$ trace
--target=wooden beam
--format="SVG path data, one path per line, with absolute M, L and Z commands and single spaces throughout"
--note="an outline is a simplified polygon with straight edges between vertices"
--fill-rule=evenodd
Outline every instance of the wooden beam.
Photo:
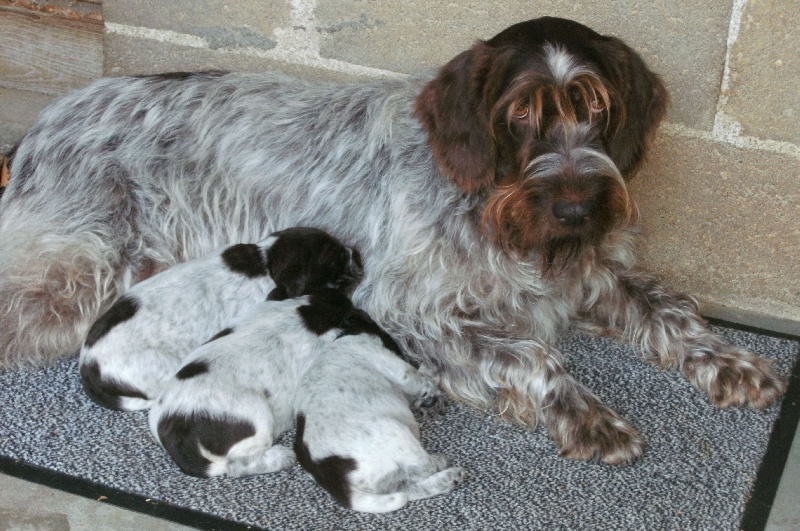
M 10 88 L 59 95 L 83 86 L 102 76 L 103 54 L 103 24 L 99 3 L 86 1 L 53 0 L 32 2 L 28 0 L 0 0 L 0 86 Z
M 102 19 L 101 0 L 0 0 L 0 7 L 4 8 L 50 15 L 60 16 L 64 18 L 75 19 L 93 20 L 102 23 Z

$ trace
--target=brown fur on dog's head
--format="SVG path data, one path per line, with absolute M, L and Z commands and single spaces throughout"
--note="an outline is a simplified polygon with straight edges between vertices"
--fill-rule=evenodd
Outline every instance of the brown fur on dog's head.
M 428 133 L 432 152 L 442 172 L 465 192 L 486 195 L 485 228 L 503 248 L 524 253 L 534 248 L 553 255 L 552 246 L 578 247 L 594 242 L 618 222 L 631 220 L 634 208 L 624 184 L 635 174 L 666 111 L 669 96 L 663 84 L 636 53 L 619 39 L 603 36 L 576 22 L 554 18 L 541 18 L 513 25 L 488 41 L 480 41 L 445 65 L 416 99 L 416 112 Z M 546 180 L 531 172 L 535 161 L 548 153 L 561 154 L 559 178 L 550 167 Z M 585 161 L 586 149 L 593 150 L 597 168 Z M 566 148 L 566 144 L 574 144 L 579 137 L 583 143 Z M 601 162 L 604 156 L 615 166 Z

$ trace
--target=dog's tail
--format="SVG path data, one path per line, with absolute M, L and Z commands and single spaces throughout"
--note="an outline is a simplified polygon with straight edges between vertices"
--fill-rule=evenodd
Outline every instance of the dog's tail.
M 111 379 L 103 378 L 99 364 L 94 360 L 86 362 L 82 361 L 79 370 L 82 384 L 85 392 L 95 403 L 104 407 L 115 410 L 131 411 L 149 408 L 152 404 L 152 400 L 148 399 L 147 395 L 133 386 Z

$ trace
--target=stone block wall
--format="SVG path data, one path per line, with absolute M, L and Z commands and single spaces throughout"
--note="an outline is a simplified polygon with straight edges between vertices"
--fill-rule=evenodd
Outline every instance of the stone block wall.
M 613 2 L 594 0 L 419 1 L 333 0 L 176 0 L 102 0 L 102 73 L 115 75 L 210 69 L 245 70 L 277 69 L 314 78 L 350 79 L 399 76 L 439 66 L 480 38 L 489 38 L 512 23 L 544 15 L 571 17 L 603 33 L 616 35 L 630 43 L 665 80 L 674 102 L 647 164 L 631 186 L 643 218 L 642 264 L 674 286 L 699 298 L 706 314 L 796 332 L 800 331 L 800 103 L 796 87 L 800 84 L 800 3 L 781 0 L 622 0 Z M 15 83 L 6 63 L 0 59 L 0 141 L 9 142 L 57 90 Z M 101 0 L 0 0 L 0 31 L 32 5 L 98 5 Z M 33 51 L 28 57 L 31 68 L 51 68 Z M 0 37 L 0 58 L 9 45 L 9 38 Z M 62 92 L 74 87 L 65 83 Z

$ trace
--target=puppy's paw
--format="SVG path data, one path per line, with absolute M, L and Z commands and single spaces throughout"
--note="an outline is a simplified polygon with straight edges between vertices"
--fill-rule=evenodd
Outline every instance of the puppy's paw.
M 438 406 L 441 401 L 441 395 L 432 395 L 428 394 L 428 395 L 418 398 L 415 403 L 413 407 L 420 409 L 430 409 Z
M 454 488 L 461 484 L 466 480 L 467 476 L 466 470 L 460 467 L 453 467 L 445 471 L 450 479 Z
M 267 472 L 271 472 L 285 469 L 293 466 L 296 462 L 296 456 L 294 451 L 290 448 L 280 445 L 274 445 L 263 456 L 264 466 Z
M 428 408 L 433 407 L 441 395 L 441 392 L 434 381 L 418 373 L 415 376 L 415 383 L 413 384 L 416 388 L 413 392 L 414 397 L 414 408 Z
M 705 353 L 687 358 L 682 365 L 682 371 L 694 386 L 708 394 L 711 402 L 718 407 L 745 406 L 761 409 L 765 408 L 781 397 L 786 388 L 786 383 L 774 370 L 770 361 L 756 356 L 746 350 L 724 343 L 722 348 L 712 354 Z
M 263 451 L 235 457 L 228 456 L 226 473 L 232 477 L 238 477 L 258 474 L 271 473 L 288 468 L 296 463 L 296 456 L 292 449 L 281 445 L 275 445 Z
M 418 394 L 413 408 L 422 410 L 424 416 L 438 415 L 443 413 L 447 406 L 447 401 L 446 397 L 440 390 L 433 381 L 426 378 L 422 379 L 423 387 L 422 391 Z
M 463 483 L 467 475 L 465 469 L 455 466 L 441 471 L 435 474 L 431 478 L 432 486 L 432 490 L 438 491 L 438 493 L 442 494 L 450 492 Z

